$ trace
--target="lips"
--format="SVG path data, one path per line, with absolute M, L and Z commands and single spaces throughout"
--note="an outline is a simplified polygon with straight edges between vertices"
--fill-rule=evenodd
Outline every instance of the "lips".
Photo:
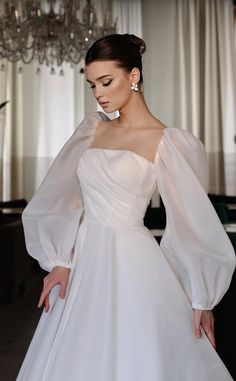
M 109 102 L 101 102 L 100 105 L 102 107 L 106 107 L 107 106 Z

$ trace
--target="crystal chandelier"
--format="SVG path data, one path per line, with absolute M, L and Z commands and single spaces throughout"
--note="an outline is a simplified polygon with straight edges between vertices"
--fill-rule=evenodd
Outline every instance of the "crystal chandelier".
M 90 0 L 86 0 L 86 4 L 82 7 L 80 0 L 12 0 L 5 2 L 3 11 L 0 15 L 0 60 L 6 59 L 11 62 L 16 62 L 20 60 L 25 64 L 30 64 L 33 60 L 37 61 L 39 65 L 45 64 L 51 68 L 50 74 L 55 74 L 55 66 L 60 67 L 65 62 L 77 65 L 84 57 L 87 50 L 92 43 L 97 39 L 108 34 L 116 33 L 116 22 L 112 22 L 111 11 L 109 6 L 104 15 L 103 25 L 98 25 L 97 13 L 94 6 Z M 1 71 L 5 68 L 4 63 L 1 64 Z M 39 66 L 36 72 L 40 72 Z

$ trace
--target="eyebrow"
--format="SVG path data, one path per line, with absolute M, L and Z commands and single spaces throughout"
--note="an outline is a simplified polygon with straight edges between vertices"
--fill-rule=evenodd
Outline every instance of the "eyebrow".
M 108 75 L 99 76 L 101 77 L 96 78 L 96 81 L 100 80 L 106 77 L 111 76 L 111 74 L 106 74 Z M 87 81 L 87 82 L 91 83 L 93 82 L 88 79 L 87 80 Z

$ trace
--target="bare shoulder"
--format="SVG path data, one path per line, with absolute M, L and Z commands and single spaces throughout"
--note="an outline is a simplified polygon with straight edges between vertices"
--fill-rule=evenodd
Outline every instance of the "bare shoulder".
M 163 122 L 156 118 L 153 118 L 153 122 L 151 124 L 151 128 L 152 128 L 157 131 L 160 132 L 164 132 L 162 131 L 166 129 L 167 128 L 169 127 L 167 126 L 163 123 Z
M 165 124 L 158 120 L 148 125 L 144 127 L 146 128 L 143 128 L 143 134 L 147 136 L 149 136 L 150 139 L 155 139 L 155 141 L 158 141 L 158 137 L 160 140 L 162 136 L 163 135 L 165 130 L 168 128 Z

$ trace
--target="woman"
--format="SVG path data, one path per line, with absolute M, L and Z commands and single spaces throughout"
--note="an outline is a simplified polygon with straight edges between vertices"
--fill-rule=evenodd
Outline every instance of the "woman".
M 98 102 L 107 114 L 119 110 L 119 117 L 111 120 L 103 113 L 97 112 L 86 117 L 60 152 L 43 183 L 23 213 L 23 220 L 28 251 L 49 273 L 44 280 L 44 286 L 39 302 L 39 308 L 44 304 L 45 308 L 19 374 L 17 381 L 187 381 L 231 381 L 231 377 L 215 350 L 213 309 L 229 287 L 235 264 L 235 252 L 207 196 L 207 169 L 206 154 L 203 144 L 188 131 L 167 127 L 149 112 L 142 93 L 142 53 L 146 50 L 144 41 L 133 35 L 122 35 L 116 34 L 107 36 L 95 42 L 86 54 L 86 77 Z M 157 186 L 166 208 L 167 224 L 164 235 L 159 246 L 152 234 L 143 224 L 143 216 Z

